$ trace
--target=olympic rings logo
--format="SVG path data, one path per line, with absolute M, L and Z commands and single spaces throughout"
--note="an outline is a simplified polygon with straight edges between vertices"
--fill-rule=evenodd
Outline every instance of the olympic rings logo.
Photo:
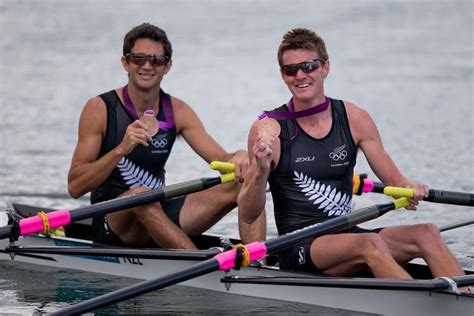
M 342 150 L 336 153 L 334 152 L 330 152 L 329 154 L 329 157 L 335 161 L 344 160 L 346 158 L 348 154 L 346 150 Z
M 166 138 L 155 139 L 154 137 L 151 142 L 154 147 L 158 148 L 162 148 L 166 147 L 166 146 L 168 142 Z

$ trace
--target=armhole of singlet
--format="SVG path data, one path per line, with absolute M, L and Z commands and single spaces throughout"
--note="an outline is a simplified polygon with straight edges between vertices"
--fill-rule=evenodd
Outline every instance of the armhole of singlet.
M 340 109 L 339 114 L 342 115 L 343 126 L 346 131 L 350 137 L 351 143 L 353 147 L 354 151 L 354 153 L 357 153 L 357 148 L 351 131 L 348 117 L 345 104 L 342 100 L 338 100 L 330 99 L 334 102 L 333 104 L 337 103 L 337 107 Z
M 117 95 L 115 90 L 112 90 L 107 93 L 101 94 L 100 97 L 104 101 L 106 108 L 107 113 L 106 122 L 106 130 L 99 154 L 99 157 L 101 157 L 111 150 L 113 145 L 115 144 L 116 126 L 116 113 L 114 109 L 117 105 L 116 103 L 120 100 Z
M 164 114 L 164 117 L 165 119 L 170 121 L 173 125 L 174 126 L 175 125 L 172 104 L 171 96 L 163 91 L 164 90 L 161 90 L 162 102 L 162 106 Z
M 172 105 L 172 100 L 171 95 L 168 94 L 161 90 L 160 95 L 160 111 L 159 111 L 157 119 L 161 121 L 163 120 L 170 121 L 172 125 L 168 130 L 169 134 L 170 132 L 172 143 L 173 141 L 174 143 L 178 136 L 174 119 L 174 117 Z

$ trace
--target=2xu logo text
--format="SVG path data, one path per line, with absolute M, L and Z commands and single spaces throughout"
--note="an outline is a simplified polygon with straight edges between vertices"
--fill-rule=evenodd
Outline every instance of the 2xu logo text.
M 306 162 L 310 162 L 315 160 L 315 156 L 311 156 L 313 157 L 298 157 L 295 159 L 295 163 Z

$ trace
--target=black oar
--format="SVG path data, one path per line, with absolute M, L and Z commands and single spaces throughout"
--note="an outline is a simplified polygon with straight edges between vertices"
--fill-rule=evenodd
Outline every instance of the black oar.
M 234 268 L 237 255 L 237 250 L 234 249 L 221 253 L 212 258 L 171 274 L 155 279 L 142 282 L 136 284 L 71 306 L 56 312 L 52 315 L 79 314 L 87 312 L 159 289 L 192 279 L 219 270 L 224 271 Z M 256 242 L 246 245 L 244 253 L 248 253 L 249 260 L 252 261 L 258 260 L 270 253 L 276 252 L 295 245 L 308 238 L 314 238 L 331 233 L 337 232 L 378 217 L 394 209 L 407 206 L 409 203 L 405 197 L 385 204 L 380 204 L 364 208 L 346 215 L 331 219 L 279 237 L 262 242 Z
M 203 260 L 211 258 L 220 252 L 217 248 L 212 248 L 205 250 L 191 250 L 185 249 L 181 250 L 173 249 L 160 249 L 150 248 L 146 249 L 128 248 L 106 247 L 88 247 L 84 246 L 78 247 L 71 246 L 67 247 L 51 246 L 7 246 L 4 250 L 0 250 L 2 252 L 13 254 L 52 254 L 71 255 L 90 256 L 131 258 L 144 259 L 156 259 L 179 260 Z
M 206 189 L 222 183 L 232 182 L 235 178 L 233 171 L 234 165 L 229 163 L 217 162 L 212 162 L 210 167 L 223 173 L 220 177 L 206 178 L 201 178 L 171 185 L 161 188 L 138 194 L 120 197 L 115 199 L 74 209 L 69 211 L 64 210 L 60 210 L 22 219 L 15 223 L 6 226 L 0 227 L 0 239 L 11 238 L 16 239 L 20 236 L 31 234 L 70 224 L 70 223 L 84 219 L 115 212 L 141 205 L 166 200 Z
M 354 193 L 359 194 L 369 192 L 382 193 L 389 196 L 396 197 L 401 197 L 414 198 L 414 190 L 410 188 L 405 188 L 389 186 L 385 186 L 384 184 L 372 181 L 365 176 L 367 175 L 354 175 Z M 423 199 L 425 201 L 447 204 L 466 206 L 474 206 L 474 193 L 462 192 L 449 191 L 434 189 L 429 189 L 429 196 Z
M 439 227 L 440 231 L 442 232 L 453 229 L 470 225 L 474 223 L 474 218 L 470 218 L 470 219 L 463 220 L 448 224 L 444 225 Z

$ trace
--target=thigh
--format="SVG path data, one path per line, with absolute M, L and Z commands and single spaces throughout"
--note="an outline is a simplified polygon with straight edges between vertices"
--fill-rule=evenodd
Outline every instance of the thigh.
M 364 250 L 364 240 L 368 233 L 341 233 L 322 236 L 314 240 L 311 247 L 311 257 L 316 267 L 324 273 L 329 275 L 342 276 L 350 276 L 366 269 L 367 266 L 362 255 Z
M 419 250 L 417 244 L 417 240 L 418 230 L 416 225 L 404 225 L 402 226 L 386 227 L 380 232 L 380 236 L 384 239 L 390 250 L 392 255 L 397 262 L 403 264 L 408 262 L 414 258 L 419 256 Z
M 301 271 L 311 273 L 322 273 L 314 264 L 311 258 L 310 251 L 312 243 L 312 240 L 308 240 L 299 244 L 284 250 L 278 253 L 279 261 L 279 266 L 284 269 L 295 271 Z
M 147 206 L 138 206 L 133 208 L 107 214 L 107 220 L 110 230 L 118 236 L 121 240 L 127 244 L 143 244 L 150 238 L 145 228 L 136 215 L 136 213 L 140 211 Z M 124 192 L 119 196 L 125 196 L 144 192 L 149 190 L 141 187 Z
M 110 229 L 108 224 L 107 215 L 101 215 L 99 216 L 95 216 L 92 221 L 92 229 L 93 241 L 94 243 L 110 245 L 115 246 L 121 246 L 122 248 L 126 244 Z
M 182 229 L 185 233 L 191 236 L 199 235 L 208 229 L 216 223 L 225 215 L 234 208 L 236 207 L 236 198 L 238 190 L 237 184 L 229 183 L 216 186 L 212 188 L 188 195 L 182 207 L 179 217 L 179 222 Z
M 175 225 L 181 228 L 180 219 L 180 214 L 186 199 L 187 199 L 187 196 L 181 196 L 162 202 L 161 204 L 162 208 L 165 213 Z

